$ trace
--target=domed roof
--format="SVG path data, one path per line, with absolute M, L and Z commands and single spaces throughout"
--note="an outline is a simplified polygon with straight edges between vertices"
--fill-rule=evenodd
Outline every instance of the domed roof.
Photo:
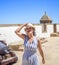
M 45 20 L 51 21 L 50 17 L 46 14 L 46 11 L 45 13 L 41 18 L 40 20 L 42 21 L 42 20 L 46 21 Z

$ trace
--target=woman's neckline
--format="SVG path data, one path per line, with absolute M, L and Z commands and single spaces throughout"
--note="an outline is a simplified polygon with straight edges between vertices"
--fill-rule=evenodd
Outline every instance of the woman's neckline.
M 28 39 L 28 43 L 31 44 L 32 44 L 33 40 L 34 42 L 35 36 L 33 36 L 32 40 L 30 39 L 32 38 Z M 31 40 L 31 42 L 29 41 Z

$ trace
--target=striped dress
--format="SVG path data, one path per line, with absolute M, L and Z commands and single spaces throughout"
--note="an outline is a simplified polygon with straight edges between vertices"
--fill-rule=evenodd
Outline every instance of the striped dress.
M 36 53 L 37 51 L 37 47 L 38 43 L 36 37 L 33 39 L 32 43 L 30 43 L 28 42 L 28 38 L 29 37 L 25 36 L 24 45 L 24 52 L 22 60 L 22 65 L 39 65 L 38 61 L 38 57 Z

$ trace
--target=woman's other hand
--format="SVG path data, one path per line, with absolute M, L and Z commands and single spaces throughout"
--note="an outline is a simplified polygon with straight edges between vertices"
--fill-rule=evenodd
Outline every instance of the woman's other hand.
M 45 60 L 46 59 L 42 58 L 42 63 L 45 64 Z

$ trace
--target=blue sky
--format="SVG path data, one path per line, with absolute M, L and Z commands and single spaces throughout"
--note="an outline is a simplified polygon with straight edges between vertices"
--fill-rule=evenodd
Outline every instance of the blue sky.
M 40 18 L 44 15 L 44 14 L 46 10 L 47 15 L 50 16 L 51 20 L 52 18 L 53 23 L 59 23 L 59 0 L 0 0 L 0 24 L 22 24 L 28 22 L 35 23 L 33 24 L 38 23 L 39 23 Z

